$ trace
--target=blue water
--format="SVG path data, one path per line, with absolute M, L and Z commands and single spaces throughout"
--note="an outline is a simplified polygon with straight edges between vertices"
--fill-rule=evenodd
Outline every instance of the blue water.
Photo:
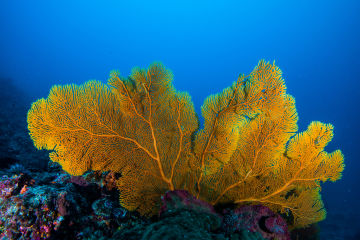
M 190 92 L 198 113 L 205 97 L 218 92 L 232 83 L 240 73 L 249 73 L 261 58 L 274 61 L 282 70 L 289 93 L 295 97 L 299 118 L 299 130 L 304 130 L 313 119 L 335 125 L 335 137 L 326 150 L 330 152 L 339 148 L 344 152 L 346 166 L 342 181 L 324 184 L 322 195 L 329 213 L 342 210 L 359 213 L 360 181 L 359 142 L 360 130 L 359 92 L 360 82 L 360 4 L 357 0 L 349 1 L 254 1 L 189 1 L 118 1 L 21 1 L 1 0 L 0 5 L 0 78 L 10 78 L 34 100 L 40 97 L 46 97 L 52 84 L 76 83 L 80 84 L 90 79 L 106 81 L 111 70 L 116 69 L 126 76 L 134 66 L 146 67 L 154 61 L 161 61 L 174 72 L 174 86 L 179 90 Z

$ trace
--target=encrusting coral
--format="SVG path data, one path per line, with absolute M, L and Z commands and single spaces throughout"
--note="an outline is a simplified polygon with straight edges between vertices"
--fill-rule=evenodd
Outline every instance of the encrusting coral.
M 320 194 L 320 183 L 328 180 L 335 181 L 340 178 L 344 167 L 342 153 L 338 150 L 332 153 L 325 152 L 324 148 L 333 136 L 333 125 L 313 121 L 305 132 L 297 134 L 297 115 L 294 98 L 288 94 L 279 67 L 262 60 L 248 76 L 240 75 L 233 85 L 225 89 L 221 93 L 209 96 L 202 105 L 202 114 L 204 118 L 204 127 L 199 130 L 199 122 L 189 95 L 175 90 L 172 84 L 172 73 L 161 64 L 157 63 L 153 64 L 147 69 L 134 68 L 129 78 L 121 77 L 117 71 L 112 72 L 107 85 L 97 81 L 90 81 L 82 85 L 53 86 L 47 99 L 40 99 L 34 103 L 28 113 L 28 129 L 37 149 L 51 149 L 50 157 L 52 161 L 60 163 L 64 170 L 74 175 L 80 175 L 89 170 L 112 171 L 122 173 L 116 185 L 120 191 L 120 204 L 130 210 L 136 210 L 145 215 L 153 215 L 159 210 L 160 196 L 168 190 L 183 189 L 200 198 L 213 204 L 234 203 L 239 205 L 250 204 L 261 204 L 275 211 L 288 215 L 294 227 L 301 227 L 325 219 L 325 212 Z

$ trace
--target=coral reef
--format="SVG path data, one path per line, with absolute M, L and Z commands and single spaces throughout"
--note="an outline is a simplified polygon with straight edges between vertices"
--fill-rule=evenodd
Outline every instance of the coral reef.
M 250 204 L 268 206 L 272 211 L 286 214 L 292 227 L 303 227 L 324 219 L 326 214 L 320 195 L 320 183 L 339 179 L 344 166 L 342 153 L 338 150 L 329 154 L 324 149 L 333 136 L 333 125 L 313 121 L 305 132 L 297 133 L 297 115 L 294 98 L 288 94 L 279 67 L 262 60 L 248 76 L 240 75 L 233 85 L 206 99 L 202 108 L 204 127 L 199 130 L 199 123 L 189 94 L 177 92 L 172 85 L 172 73 L 161 64 L 153 64 L 147 69 L 135 68 L 128 78 L 121 77 L 118 72 L 112 72 L 107 85 L 97 81 L 90 81 L 80 86 L 76 85 L 53 86 L 47 99 L 40 99 L 34 103 L 28 113 L 28 126 L 32 140 L 37 148 L 51 150 L 50 157 L 52 161 L 60 163 L 63 169 L 72 175 L 80 175 L 89 170 L 110 171 L 122 174 L 116 181 L 116 185 L 120 192 L 120 204 L 129 210 L 136 210 L 145 215 L 156 215 L 160 207 L 160 197 L 168 190 L 184 189 L 196 197 L 215 205 L 233 203 L 239 206 Z
M 57 171 L 49 172 L 29 172 L 30 175 L 19 172 L 15 175 L 10 176 L 4 175 L 0 178 L 0 239 L 81 239 L 110 238 L 119 226 L 124 225 L 129 219 L 127 215 L 127 211 L 119 206 L 117 199 L 118 196 L 112 194 L 103 186 L 98 182 L 85 180 L 83 177 L 74 177 Z M 86 176 L 91 179 L 89 175 Z
M 238 210 L 227 210 L 226 215 L 217 212 L 210 204 L 195 197 L 183 190 L 168 191 L 162 198 L 162 206 L 157 218 L 145 219 L 135 212 L 129 212 L 118 205 L 118 190 L 109 190 L 105 180 L 110 173 L 89 172 L 82 176 L 74 177 L 62 172 L 52 166 L 47 171 L 39 172 L 28 171 L 28 175 L 19 172 L 14 175 L 7 172 L 0 172 L 0 174 L 9 173 L 0 177 L 0 239 L 65 239 L 122 239 L 127 240 L 136 239 L 216 239 L 220 240 L 235 239 L 273 239 L 274 235 L 265 235 L 261 228 L 259 219 L 254 218 L 250 221 L 246 214 L 239 214 Z M 228 221 L 230 214 L 236 222 L 244 224 L 235 226 Z M 277 239 L 283 239 L 281 234 L 276 234 Z M 269 209 L 264 206 L 260 209 Z M 254 209 L 250 208 L 248 214 Z M 254 212 L 254 216 L 260 215 Z M 272 213 L 274 217 L 280 217 Z
M 237 234 L 244 232 L 248 232 L 260 234 L 263 239 L 268 239 L 289 240 L 290 237 L 286 221 L 279 215 L 274 213 L 267 207 L 259 205 L 245 206 L 235 209 L 225 209 L 221 214 L 216 212 L 210 204 L 206 202 L 196 198 L 184 190 L 176 190 L 174 191 L 168 191 L 162 198 L 162 205 L 160 209 L 160 219 L 169 215 L 176 215 L 180 212 L 189 211 L 204 214 L 208 220 L 207 226 L 209 231 L 216 231 L 224 233 L 227 237 Z
M 213 207 L 206 202 L 196 198 L 184 190 L 167 191 L 162 198 L 162 204 L 158 220 L 147 225 L 139 226 L 132 228 L 127 228 L 119 230 L 113 235 L 113 239 L 147 239 L 151 240 L 160 239 L 211 239 L 224 240 L 228 239 L 237 240 L 256 239 L 260 240 L 271 239 L 288 239 L 286 235 L 282 234 L 275 234 L 270 237 L 270 235 L 263 237 L 264 233 L 256 230 L 260 229 L 259 224 L 255 219 L 251 222 L 252 226 L 258 226 L 257 229 L 248 230 L 245 225 L 241 228 L 234 228 L 225 221 L 223 216 L 215 211 Z M 247 221 L 240 215 L 236 215 L 237 221 L 243 222 Z M 231 232 L 225 230 L 231 228 Z M 232 213 L 236 212 L 228 210 Z
M 162 202 L 162 205 L 160 209 L 159 214 L 160 217 L 164 216 L 164 214 L 175 211 L 179 211 L 181 209 L 187 209 L 192 210 L 198 212 L 205 212 L 209 214 L 218 215 L 213 207 L 213 206 L 206 202 L 196 198 L 193 196 L 188 192 L 184 190 L 176 190 L 174 191 L 169 191 L 164 194 L 161 198 Z
M 244 231 L 256 232 L 261 234 L 264 239 L 268 239 L 289 240 L 290 236 L 287 224 L 285 220 L 280 216 L 274 213 L 267 207 L 259 205 L 253 205 L 251 206 L 243 206 L 233 211 L 227 211 L 224 216 L 223 224 L 223 228 L 229 233 Z

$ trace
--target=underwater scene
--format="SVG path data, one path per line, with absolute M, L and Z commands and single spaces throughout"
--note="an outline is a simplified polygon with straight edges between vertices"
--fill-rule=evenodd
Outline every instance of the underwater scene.
M 79 240 L 196 239 L 237 240 L 360 240 L 360 165 L 355 149 L 359 146 L 360 96 L 360 2 L 353 0 L 335 1 L 275 1 L 256 0 L 190 1 L 137 0 L 127 1 L 85 1 L 3 0 L 0 4 L 0 240 L 16 239 Z

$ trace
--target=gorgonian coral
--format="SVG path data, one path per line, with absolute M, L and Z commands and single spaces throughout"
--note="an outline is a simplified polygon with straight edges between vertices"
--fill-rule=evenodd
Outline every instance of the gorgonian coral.
M 313 121 L 305 132 L 297 134 L 297 115 L 294 98 L 288 94 L 279 67 L 261 60 L 256 68 L 248 76 L 240 75 L 232 85 L 218 94 L 209 96 L 202 105 L 202 114 L 204 118 L 204 127 L 199 130 L 199 122 L 189 95 L 175 90 L 172 84 L 172 73 L 159 63 L 152 64 L 148 69 L 135 68 L 130 76 L 126 78 L 120 76 L 118 72 L 112 72 L 107 85 L 97 81 L 90 81 L 82 85 L 53 86 L 47 99 L 40 99 L 34 103 L 28 113 L 28 127 L 35 146 L 40 149 L 52 150 L 50 157 L 52 161 L 60 163 L 64 170 L 74 175 L 80 175 L 89 170 L 112 171 L 122 173 L 116 185 L 121 192 L 120 203 L 129 210 L 137 210 L 143 214 L 150 215 L 157 212 L 160 202 L 160 196 L 168 190 L 184 189 L 196 196 L 213 204 L 229 203 L 244 204 L 261 204 L 279 212 L 290 214 L 296 227 L 304 226 L 321 220 L 326 216 L 320 194 L 320 183 L 329 180 L 334 181 L 340 178 L 344 166 L 342 153 L 338 150 L 332 153 L 325 152 L 324 148 L 333 136 L 333 125 Z

